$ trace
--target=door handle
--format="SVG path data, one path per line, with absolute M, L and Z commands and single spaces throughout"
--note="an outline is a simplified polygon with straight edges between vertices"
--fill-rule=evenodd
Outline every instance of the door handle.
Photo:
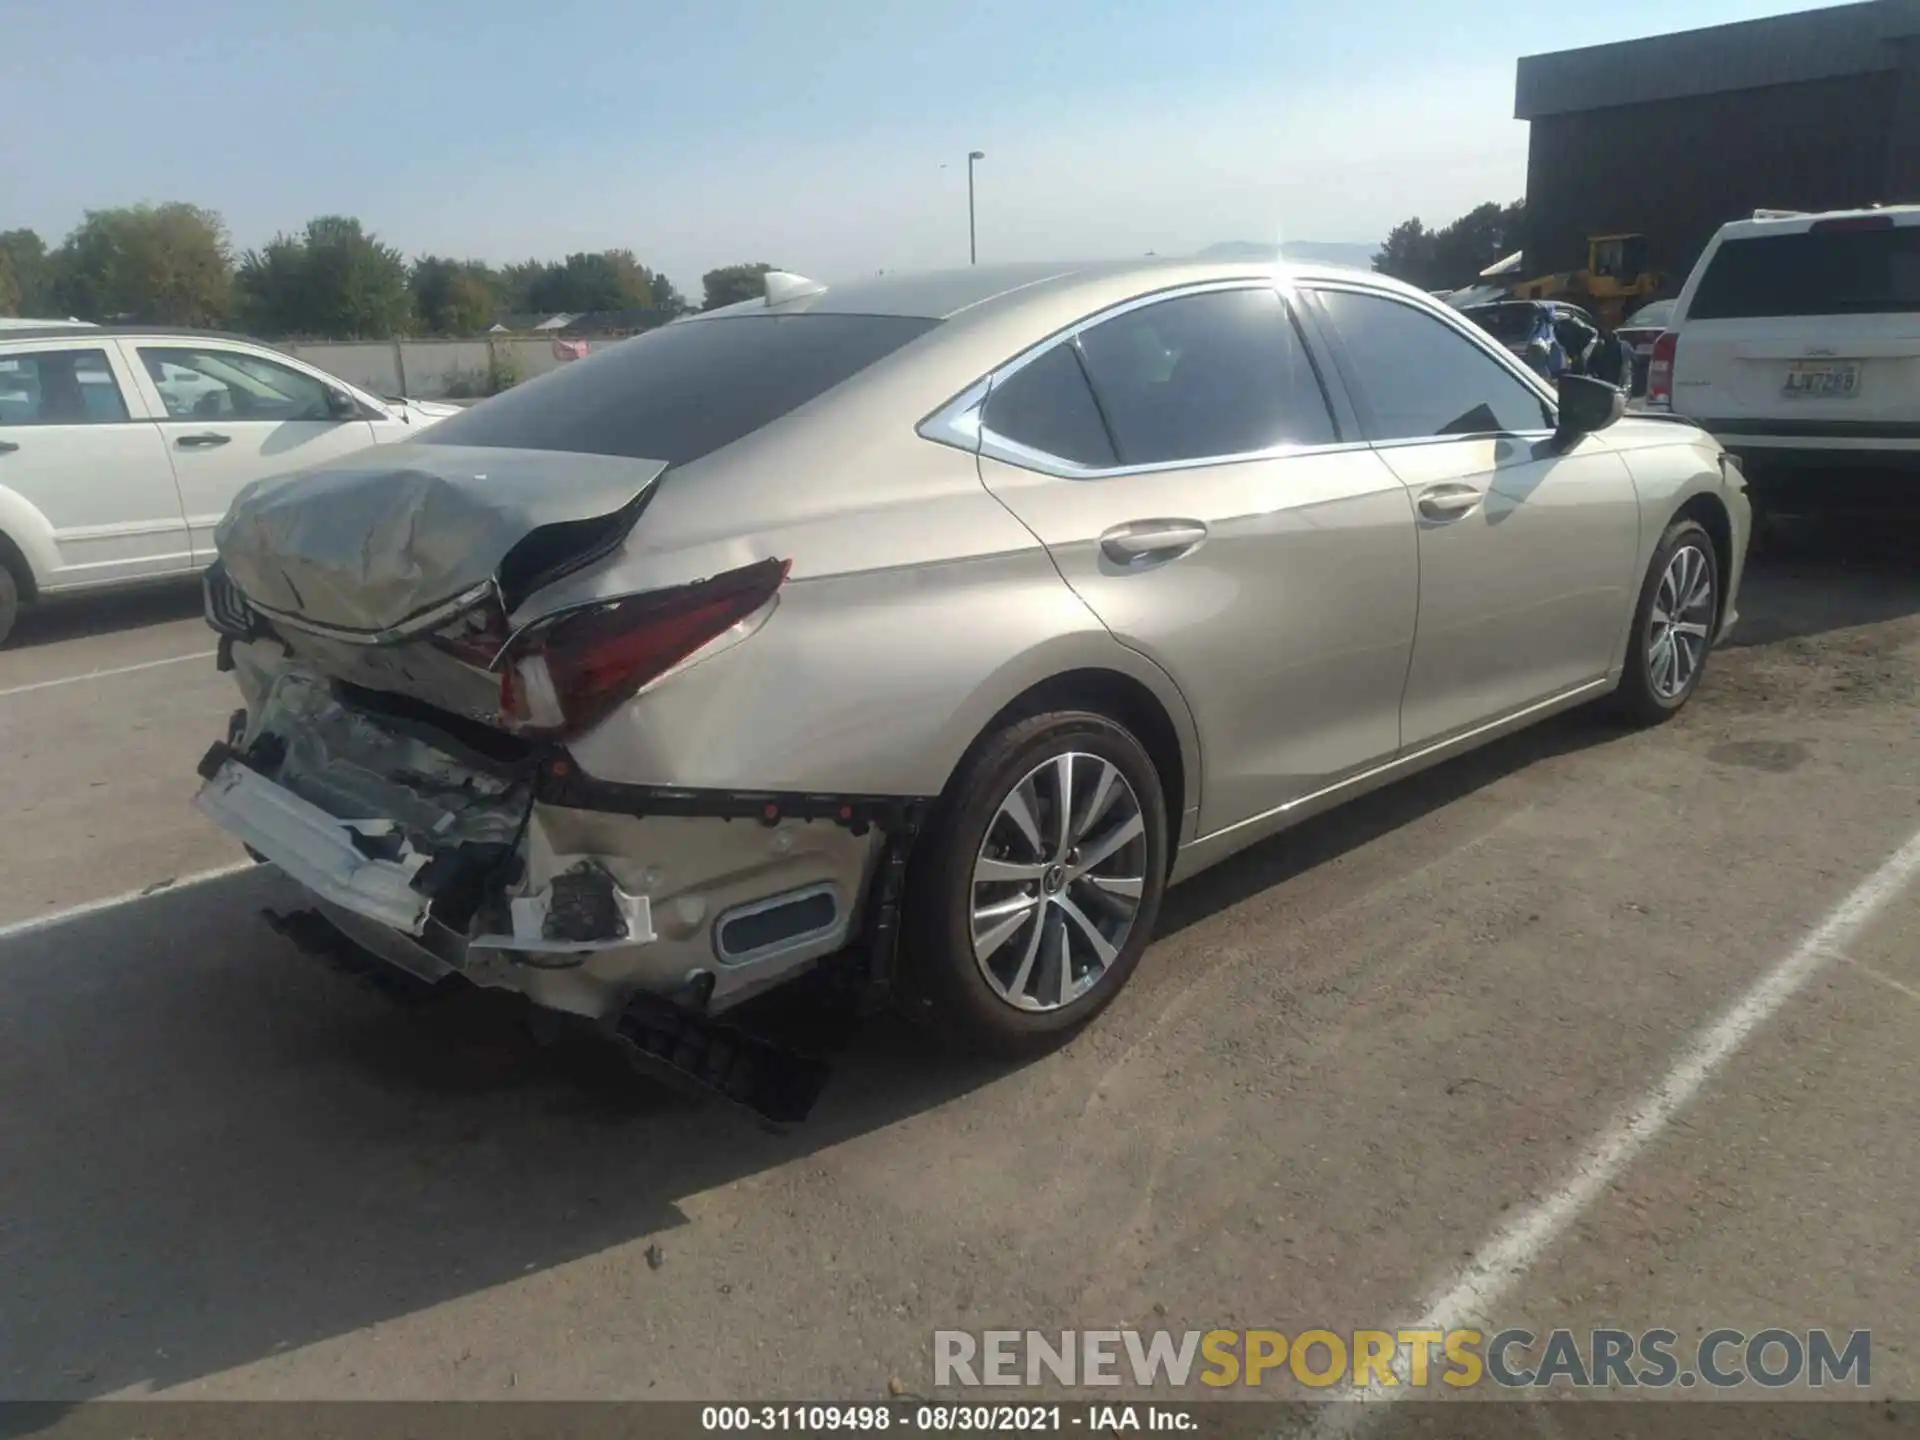
M 1417 506 L 1423 517 L 1435 520 L 1449 520 L 1462 517 L 1476 507 L 1482 499 L 1481 491 L 1474 486 L 1463 484 L 1440 484 L 1429 488 L 1418 496 Z
M 1169 559 L 1191 550 L 1207 537 L 1208 531 L 1204 524 L 1191 520 L 1158 520 L 1131 523 L 1108 530 L 1100 538 L 1101 548 L 1108 557 L 1122 564 L 1135 564 L 1151 558 Z
M 5 454 L 17 452 L 20 448 L 17 443 L 3 440 L 0 440 L 0 454 Z
M 179 436 L 175 442 L 177 448 L 188 449 L 211 448 L 230 443 L 231 437 L 227 435 L 211 432 Z

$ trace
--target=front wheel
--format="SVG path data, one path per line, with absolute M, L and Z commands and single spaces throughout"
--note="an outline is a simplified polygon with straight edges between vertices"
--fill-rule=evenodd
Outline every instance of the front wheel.
M 1698 687 L 1719 615 L 1718 563 L 1710 535 L 1699 523 L 1685 518 L 1670 525 L 1655 550 L 1636 609 L 1624 673 L 1616 698 L 1616 710 L 1630 725 L 1649 726 L 1664 722 L 1682 709 Z
M 1135 736 L 1103 715 L 1058 711 L 1021 720 L 990 738 L 956 776 L 915 856 L 908 892 L 904 978 L 912 1012 L 961 1049 L 1007 1054 L 1032 1053 L 1083 1025 L 1108 1004 L 1130 976 L 1149 940 L 1166 883 L 1168 838 L 1163 792 L 1156 769 Z

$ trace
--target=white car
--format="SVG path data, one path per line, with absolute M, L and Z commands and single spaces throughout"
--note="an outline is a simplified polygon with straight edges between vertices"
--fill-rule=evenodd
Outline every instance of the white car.
M 241 488 L 253 480 L 318 464 L 368 446 L 411 439 L 459 407 L 411 400 L 383 400 L 301 361 L 242 338 L 193 331 L 54 323 L 0 328 L 0 642 L 5 641 L 21 606 L 41 597 L 193 573 L 213 562 L 213 530 Z
M 1700 425 L 1741 459 L 1757 510 L 1834 509 L 1897 492 L 1920 493 L 1920 205 L 1815 214 L 1766 213 L 1723 226 L 1699 258 L 1650 357 L 1646 408 L 1669 410 Z

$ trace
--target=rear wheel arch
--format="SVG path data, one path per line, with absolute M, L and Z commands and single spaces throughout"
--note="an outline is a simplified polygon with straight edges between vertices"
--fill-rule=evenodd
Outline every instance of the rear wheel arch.
M 1198 763 L 1190 764 L 1179 725 L 1160 696 L 1142 680 L 1117 669 L 1091 666 L 1065 671 L 1031 685 L 1004 705 L 990 718 L 955 765 L 948 783 L 966 771 L 973 757 L 995 737 L 1027 717 L 1058 711 L 1090 711 L 1104 716 L 1130 730 L 1147 754 L 1159 776 L 1169 824 L 1168 865 L 1170 869 L 1178 846 L 1183 817 L 1198 796 Z

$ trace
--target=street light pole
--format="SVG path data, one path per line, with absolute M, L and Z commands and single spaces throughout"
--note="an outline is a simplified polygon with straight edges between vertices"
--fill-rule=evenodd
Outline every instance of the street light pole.
M 968 155 L 968 208 L 970 265 L 977 264 L 977 245 L 975 215 L 975 191 L 974 170 L 976 161 L 986 158 L 983 151 L 973 150 Z

